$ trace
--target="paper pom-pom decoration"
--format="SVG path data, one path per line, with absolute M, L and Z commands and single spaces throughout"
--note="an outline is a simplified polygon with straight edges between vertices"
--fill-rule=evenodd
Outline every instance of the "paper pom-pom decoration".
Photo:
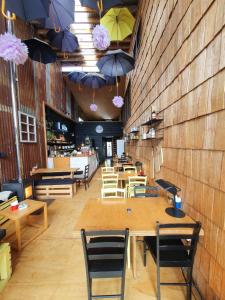
M 0 57 L 2 57 L 5 61 L 9 61 L 13 62 L 17 65 L 22 64 L 24 64 L 28 57 L 28 49 L 26 45 L 18 38 L 10 33 L 5 33 L 2 35 L 0 35 Z
M 97 107 L 98 108 L 96 104 L 94 104 L 94 103 L 90 105 L 90 110 L 94 112 L 97 111 Z
M 121 108 L 123 106 L 124 102 L 122 97 L 120 96 L 115 96 L 112 101 L 115 106 L 119 108 Z
M 93 37 L 93 43 L 94 47 L 98 49 L 99 50 L 104 50 L 108 48 L 110 44 L 110 39 L 108 31 L 104 26 L 100 25 L 96 25 L 94 28 L 92 33 Z

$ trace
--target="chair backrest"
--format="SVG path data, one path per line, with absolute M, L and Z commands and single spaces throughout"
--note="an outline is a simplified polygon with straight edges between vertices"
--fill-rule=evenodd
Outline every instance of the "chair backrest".
M 102 187 L 103 189 L 108 188 L 117 188 L 118 186 L 118 174 L 114 173 L 103 173 L 102 176 Z
M 161 196 L 159 194 L 159 188 L 155 186 L 135 186 L 134 189 L 134 197 L 142 198 L 147 197 L 157 197 Z
M 81 235 L 84 253 L 85 263 L 88 278 L 93 277 L 99 278 L 110 277 L 110 272 L 113 277 L 120 277 L 125 276 L 126 265 L 127 253 L 127 249 L 129 233 L 129 229 L 122 230 L 92 231 L 86 231 L 83 229 L 81 229 Z M 107 259 L 107 261 L 111 260 L 112 270 L 108 269 L 107 271 L 97 272 L 95 277 L 94 270 L 91 271 L 92 275 L 91 277 L 90 274 L 89 266 L 95 263 L 104 265 Z M 113 268 L 113 266 L 119 259 L 122 264 L 122 271 L 116 272 Z
M 140 185 L 146 186 L 147 182 L 147 176 L 129 176 L 129 185 L 130 187 L 137 186 L 142 186 Z
M 89 165 L 87 165 L 85 166 L 84 175 L 84 179 L 88 179 L 89 177 Z
M 156 224 L 157 244 L 156 242 L 157 252 L 157 261 L 159 265 L 161 265 L 160 261 L 160 257 L 163 251 L 166 257 L 166 252 L 170 253 L 175 250 L 174 256 L 174 260 L 177 264 L 177 258 L 179 255 L 179 253 L 186 251 L 187 257 L 186 261 L 179 261 L 179 266 L 187 266 L 187 262 L 188 260 L 189 266 L 193 266 L 194 258 L 196 252 L 198 239 L 199 239 L 199 234 L 201 227 L 201 222 L 192 223 L 162 224 L 158 222 Z M 171 259 L 168 261 L 168 266 L 175 266 Z M 168 229 L 175 232 L 171 234 L 165 233 Z M 184 233 L 184 230 L 190 230 L 192 233 Z M 167 263 L 167 262 L 163 260 L 164 267 Z M 179 241 L 184 241 L 184 243 L 179 243 Z M 180 231 L 182 233 L 176 233 Z
M 102 188 L 101 191 L 101 197 L 104 198 L 125 198 L 126 196 L 126 189 L 118 188 Z
M 102 173 L 114 173 L 114 167 L 102 167 L 101 169 Z
M 136 166 L 129 165 L 125 165 L 124 167 L 123 165 L 123 171 L 126 172 L 137 173 L 137 169 Z

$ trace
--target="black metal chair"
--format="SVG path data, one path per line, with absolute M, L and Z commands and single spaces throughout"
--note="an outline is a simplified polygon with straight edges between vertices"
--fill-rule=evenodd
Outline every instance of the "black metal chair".
M 145 259 L 145 266 L 146 264 L 146 250 L 150 250 L 150 251 L 157 266 L 157 300 L 161 299 L 160 296 L 160 285 L 170 285 L 187 286 L 187 299 L 190 300 L 192 292 L 192 272 L 197 245 L 199 237 L 199 233 L 201 228 L 201 223 L 199 222 L 188 224 L 183 223 L 173 224 L 161 224 L 157 221 L 156 228 L 157 237 L 144 237 Z M 178 283 L 168 282 L 160 282 L 160 267 L 180 267 L 182 270 L 184 276 L 185 282 Z M 176 232 L 173 234 L 166 234 L 166 230 L 168 230 Z M 187 229 L 191 230 L 191 233 L 182 233 Z M 183 267 L 187 269 L 186 277 L 183 271 Z M 178 229 L 181 233 L 178 235 Z
M 161 196 L 159 194 L 159 188 L 155 186 L 135 186 L 134 189 L 134 197 L 140 198 L 149 197 L 157 197 Z
M 79 171 L 83 173 L 80 174 L 75 174 L 75 176 L 74 177 L 79 184 L 79 186 L 81 182 L 85 184 L 85 190 L 87 189 L 87 185 L 89 188 L 89 165 L 86 165 L 84 171 L 85 172 L 81 171 Z
M 101 231 L 86 231 L 82 228 L 81 234 L 84 252 L 86 271 L 87 280 L 88 296 L 88 300 L 100 298 L 119 298 L 122 300 L 124 300 L 125 280 L 126 263 L 127 255 L 127 249 L 129 233 L 129 229 L 123 230 Z M 119 294 L 103 295 L 92 295 L 92 278 L 121 278 L 121 291 Z

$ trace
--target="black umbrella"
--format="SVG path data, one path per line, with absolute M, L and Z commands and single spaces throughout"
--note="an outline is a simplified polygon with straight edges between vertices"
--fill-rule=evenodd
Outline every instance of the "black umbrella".
M 32 60 L 40 62 L 44 64 L 52 63 L 56 61 L 57 58 L 55 53 L 50 46 L 46 43 L 36 38 L 31 39 L 25 40 L 23 42 L 27 45 L 29 53 L 29 56 Z
M 106 85 L 106 81 L 103 75 L 95 73 L 89 73 L 87 74 L 81 78 L 80 82 L 84 85 L 93 89 L 100 88 Z
M 74 22 L 75 2 L 74 0 L 51 0 L 51 3 L 49 9 L 49 18 L 40 21 L 45 28 L 54 29 L 58 31 L 61 31 L 67 28 L 70 24 Z
M 47 34 L 47 38 L 49 39 L 51 45 L 59 49 L 64 52 L 74 52 L 79 46 L 78 40 L 77 37 L 68 30 L 67 29 L 63 31 L 57 32 L 54 31 L 56 30 L 50 29 Z
M 69 77 L 70 81 L 77 83 L 80 83 L 81 79 L 82 78 L 87 74 L 84 72 L 78 71 L 74 71 L 68 74 L 68 79 Z
M 105 52 L 107 53 L 102 57 L 101 57 L 97 63 L 97 65 L 100 71 L 105 75 L 117 77 L 117 76 L 121 76 L 125 75 L 133 69 L 134 69 L 135 60 L 132 56 L 120 49 L 116 50 L 110 51 Z
M 50 0 L 34 0 L 36 1 L 28 0 L 6 0 L 5 6 L 7 11 L 8 9 L 11 13 L 15 13 L 17 16 L 26 21 L 29 21 L 41 18 L 47 18 L 49 15 L 49 10 Z
M 104 77 L 106 81 L 106 85 L 116 85 L 116 77 L 112 77 L 110 76 L 104 75 Z
M 122 1 L 120 0 L 80 0 L 81 5 L 87 7 L 91 8 L 98 11 L 101 10 L 103 11 L 115 6 L 120 5 L 122 5 Z M 101 7 L 102 4 L 102 9 Z

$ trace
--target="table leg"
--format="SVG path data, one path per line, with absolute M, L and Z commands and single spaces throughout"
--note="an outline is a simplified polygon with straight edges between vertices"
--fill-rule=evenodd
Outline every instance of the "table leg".
M 131 253 L 130 240 L 130 236 L 128 239 L 127 254 L 127 266 L 129 270 L 131 266 Z
M 47 205 L 45 202 L 44 209 L 44 228 L 47 229 L 48 227 L 48 220 L 47 209 Z
M 136 236 L 132 236 L 131 238 L 132 246 L 132 258 L 133 274 L 134 278 L 136 278 L 137 274 L 137 249 Z
M 20 221 L 18 220 L 15 221 L 16 233 L 17 245 L 17 249 L 20 251 L 22 247 L 21 244 L 21 234 L 20 225 Z

